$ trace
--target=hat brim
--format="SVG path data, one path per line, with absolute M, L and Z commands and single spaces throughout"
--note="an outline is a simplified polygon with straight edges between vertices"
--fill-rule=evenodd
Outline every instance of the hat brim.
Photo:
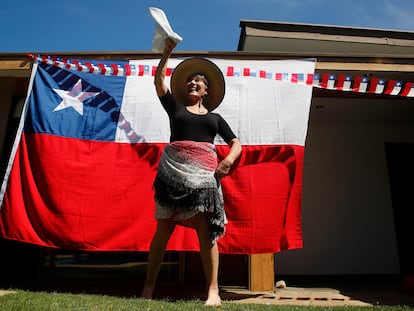
M 179 63 L 173 71 L 171 78 L 171 88 L 173 96 L 181 103 L 183 104 L 187 103 L 189 99 L 188 95 L 187 82 L 191 75 L 196 74 L 202 74 L 208 79 L 208 95 L 203 99 L 203 104 L 210 112 L 219 106 L 223 99 L 225 94 L 225 82 L 224 77 L 219 67 L 209 60 L 203 58 L 195 57 L 193 58 L 189 58 Z

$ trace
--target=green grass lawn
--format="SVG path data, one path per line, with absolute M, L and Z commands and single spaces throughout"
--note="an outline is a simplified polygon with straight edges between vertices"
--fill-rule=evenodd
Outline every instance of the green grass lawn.
M 50 292 L 35 292 L 20 290 L 13 290 L 13 293 L 0 296 L 0 311 L 64 311 L 68 310 L 81 311 L 122 311 L 147 310 L 145 311 L 174 310 L 188 310 L 192 311 L 201 310 L 249 310 L 256 311 L 267 310 L 296 311 L 306 310 L 359 311 L 414 311 L 414 307 L 402 306 L 370 306 L 366 307 L 356 306 L 315 307 L 305 306 L 271 305 L 265 304 L 239 304 L 232 302 L 224 301 L 222 307 L 205 307 L 202 300 L 155 300 L 149 301 L 136 298 L 126 298 L 104 295 L 77 294 Z

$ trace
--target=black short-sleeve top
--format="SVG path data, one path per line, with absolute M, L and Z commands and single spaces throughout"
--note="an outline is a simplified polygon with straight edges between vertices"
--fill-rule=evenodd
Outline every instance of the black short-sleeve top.
M 161 103 L 168 115 L 170 120 L 170 129 L 171 131 L 170 142 L 186 140 L 201 142 L 206 142 L 213 143 L 216 135 L 220 135 L 227 144 L 236 136 L 231 129 L 227 122 L 217 113 L 208 112 L 207 114 L 200 115 L 194 114 L 187 110 L 185 106 L 176 101 L 169 90 L 166 95 L 160 97 Z

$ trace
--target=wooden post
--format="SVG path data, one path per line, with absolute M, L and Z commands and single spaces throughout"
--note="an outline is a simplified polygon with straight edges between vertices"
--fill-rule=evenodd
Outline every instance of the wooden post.
M 273 291 L 275 286 L 274 267 L 274 254 L 253 254 L 249 256 L 249 291 Z

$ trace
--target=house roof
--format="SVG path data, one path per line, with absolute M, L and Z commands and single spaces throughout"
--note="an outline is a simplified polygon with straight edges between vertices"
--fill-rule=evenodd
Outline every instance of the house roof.
M 230 59 L 298 59 L 311 58 L 316 59 L 316 72 L 320 74 L 350 74 L 354 76 L 374 76 L 384 79 L 414 82 L 414 32 L 390 30 L 293 23 L 247 20 L 240 20 L 241 32 L 237 51 L 175 51 L 172 57 L 188 57 L 196 55 L 203 57 Z M 159 54 L 148 51 L 98 51 L 96 52 L 48 52 L 38 52 L 44 55 L 56 55 L 69 58 L 90 59 L 133 59 L 160 58 Z M 24 53 L 0 53 L 0 77 L 29 77 L 31 61 Z
M 262 21 L 254 20 L 240 20 L 241 31 L 238 46 L 238 51 L 248 53 L 269 53 L 287 58 L 316 58 L 316 72 L 322 74 L 326 73 L 333 74 L 350 74 L 356 76 L 374 76 L 384 79 L 389 79 L 403 81 L 414 81 L 414 32 L 382 29 L 349 27 L 325 25 Z
M 241 30 L 238 47 L 238 51 L 266 51 L 290 53 L 299 53 L 310 54 L 323 52 L 327 54 L 339 56 L 388 56 L 409 58 L 413 58 L 414 50 L 414 32 L 380 29 L 347 27 L 323 25 L 245 20 L 241 20 L 240 23 Z

